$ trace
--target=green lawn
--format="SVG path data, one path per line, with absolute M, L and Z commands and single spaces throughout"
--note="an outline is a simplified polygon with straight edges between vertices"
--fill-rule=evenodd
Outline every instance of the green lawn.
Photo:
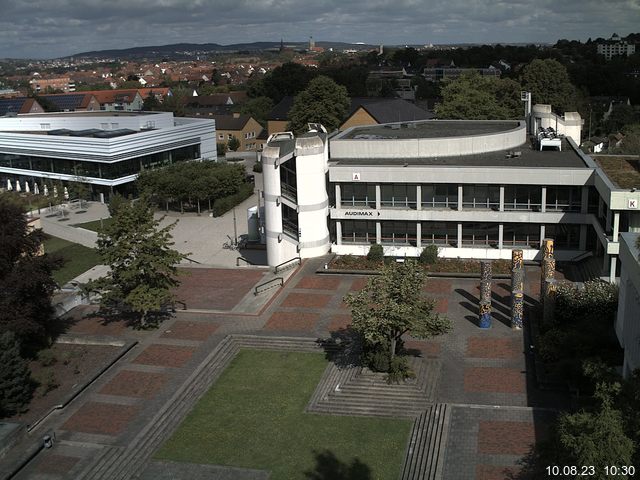
M 54 277 L 57 282 L 61 286 L 96 265 L 100 264 L 100 259 L 95 249 L 90 248 L 55 237 L 51 237 L 44 242 L 44 248 L 46 253 L 55 253 L 63 257 L 66 261 L 62 268 L 54 272 Z
M 216 383 L 201 399 L 176 432 L 156 454 L 156 458 L 177 461 L 214 464 L 268 470 L 272 472 L 271 480 L 284 480 L 305 478 L 305 472 L 316 472 L 321 463 L 324 470 L 340 471 L 333 460 L 333 454 L 349 471 L 350 477 L 333 474 L 331 478 L 367 479 L 371 480 L 396 479 L 399 475 L 412 423 L 406 419 L 395 419 L 337 416 L 304 413 L 305 407 L 327 365 L 323 354 L 242 350 Z M 368 466 L 370 476 L 365 475 Z
M 102 225 L 106 226 L 112 223 L 113 220 L 112 217 L 108 217 L 101 220 L 97 220 L 73 225 L 74 227 L 78 227 L 97 232 L 100 227 L 102 221 Z

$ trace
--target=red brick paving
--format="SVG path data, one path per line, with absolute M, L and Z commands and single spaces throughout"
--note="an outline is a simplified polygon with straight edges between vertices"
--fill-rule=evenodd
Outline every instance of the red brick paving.
M 529 453 L 536 440 L 534 423 L 528 422 L 505 421 L 480 421 L 477 442 L 477 452 L 484 454 L 501 454 L 524 455 Z
M 364 277 L 360 277 L 358 278 L 354 278 L 352 284 L 350 288 L 351 291 L 356 291 L 360 290 L 366 286 L 369 279 L 369 278 Z
M 327 295 L 311 293 L 290 293 L 285 299 L 281 305 L 283 307 L 294 307 L 317 308 L 322 308 L 327 306 L 332 297 L 331 295 Z
M 405 349 L 416 350 L 420 351 L 422 357 L 431 358 L 436 358 L 440 356 L 441 350 L 441 344 L 432 341 L 418 340 L 409 340 L 404 343 Z
M 267 330 L 272 330 L 295 331 L 307 332 L 314 329 L 319 319 L 319 315 L 314 313 L 282 312 L 275 312 L 270 318 L 264 328 Z
M 61 429 L 94 434 L 115 435 L 121 433 L 137 412 L 139 407 L 127 405 L 120 405 L 97 402 L 87 402 L 78 409 L 65 423 Z
M 307 289 L 333 290 L 337 289 L 340 283 L 341 279 L 335 277 L 313 276 L 308 276 L 301 279 L 296 286 L 296 288 Z
M 145 364 L 150 365 L 170 367 L 181 367 L 189 360 L 196 349 L 188 347 L 169 345 L 152 344 L 145 349 L 132 363 Z
M 50 455 L 43 455 L 39 460 L 36 469 L 38 473 L 44 474 L 63 475 L 68 474 L 71 469 L 76 465 L 80 458 L 53 454 Z
M 194 322 L 178 320 L 163 333 L 162 338 L 169 338 L 185 340 L 203 341 L 209 338 L 219 327 L 217 323 Z
M 125 321 L 113 321 L 105 322 L 103 317 L 93 316 L 98 309 L 94 306 L 83 306 L 75 307 L 70 315 L 65 317 L 70 323 L 69 333 L 97 335 L 118 336 L 122 334 L 127 328 Z
M 466 356 L 474 358 L 483 358 L 512 359 L 519 358 L 522 352 L 522 339 L 470 337 L 467 341 Z
M 351 324 L 352 320 L 352 316 L 349 314 L 340 314 L 336 315 L 332 315 L 328 328 L 329 331 L 333 332 L 344 329 L 348 328 Z
M 476 465 L 476 473 L 475 480 L 504 480 L 513 478 L 517 478 L 517 475 L 520 470 L 520 467 L 509 467 L 490 465 Z
M 438 313 L 446 313 L 448 310 L 448 298 L 439 298 L 436 300 L 435 311 Z
M 526 382 L 525 375 L 520 369 L 485 367 L 467 367 L 464 373 L 464 387 L 465 391 L 470 392 L 507 393 L 525 393 L 526 387 Z
M 185 302 L 188 309 L 231 310 L 263 278 L 264 272 L 250 269 L 234 270 L 230 269 L 194 268 L 180 270 L 188 273 L 179 277 L 181 284 L 175 292 L 176 298 L 181 301 Z
M 106 395 L 114 395 L 135 397 L 142 398 L 151 398 L 160 390 L 167 380 L 167 375 L 159 373 L 141 372 L 136 371 L 122 370 L 114 378 L 98 392 Z
M 423 291 L 429 293 L 447 294 L 451 293 L 452 286 L 452 282 L 449 280 L 447 280 L 428 278 L 423 288 Z

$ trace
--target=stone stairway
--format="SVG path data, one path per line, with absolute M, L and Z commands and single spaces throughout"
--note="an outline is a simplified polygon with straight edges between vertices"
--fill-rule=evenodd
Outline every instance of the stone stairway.
M 223 339 L 200 366 L 194 371 L 151 420 L 126 447 L 118 446 L 109 446 L 104 448 L 99 456 L 78 475 L 78 480 L 120 480 L 137 477 L 145 467 L 147 461 L 160 446 L 177 428 L 204 393 L 212 386 L 241 348 L 256 348 L 283 351 L 312 352 L 323 352 L 323 348 L 315 339 L 305 338 L 271 337 L 244 335 L 229 335 Z
M 310 412 L 338 415 L 354 415 L 396 417 L 416 417 L 428 407 L 433 401 L 440 370 L 440 361 L 412 358 L 410 364 L 416 375 L 416 379 L 400 384 L 387 384 L 385 374 L 377 373 L 361 367 L 338 368 L 333 363 L 328 366 L 306 409 Z
M 414 423 L 405 459 L 401 480 L 441 480 L 443 472 L 444 450 L 446 444 L 450 421 L 451 408 L 446 404 L 437 404 L 432 406 L 417 417 Z

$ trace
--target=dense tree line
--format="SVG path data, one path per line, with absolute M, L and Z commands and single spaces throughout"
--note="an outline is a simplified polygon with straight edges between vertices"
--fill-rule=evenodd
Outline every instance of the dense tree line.
M 246 185 L 246 174 L 243 166 L 230 164 L 211 162 L 186 162 L 172 165 L 162 169 L 142 171 L 138 178 L 137 185 L 140 192 L 159 205 L 169 209 L 170 204 L 178 202 L 180 210 L 184 211 L 184 204 L 195 204 L 199 214 L 201 210 L 201 202 L 207 202 L 210 210 L 213 202 L 238 193 Z

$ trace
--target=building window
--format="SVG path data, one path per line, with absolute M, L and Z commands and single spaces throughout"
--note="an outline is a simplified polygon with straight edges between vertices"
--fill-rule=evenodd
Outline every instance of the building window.
M 342 243 L 353 244 L 371 244 L 376 243 L 376 222 L 369 221 L 347 220 L 342 220 Z
M 293 209 L 286 205 L 282 204 L 282 212 L 283 232 L 291 236 L 297 240 L 299 235 L 298 218 L 298 213 Z
M 540 244 L 540 225 L 527 223 L 515 223 L 511 224 L 503 224 L 503 246 L 508 247 L 525 247 L 538 249 Z
M 223 134 L 219 134 L 218 137 L 219 140 L 224 140 L 224 136 Z
M 341 184 L 341 205 L 348 207 L 363 207 L 376 208 L 376 189 L 374 184 L 362 183 L 363 184 L 355 183 L 347 183 L 345 184 Z
M 51 127 L 50 123 L 41 123 L 40 126 L 42 130 L 50 130 L 51 128 Z
M 385 221 L 381 223 L 381 231 L 382 235 L 381 240 L 381 244 L 402 245 L 406 246 L 411 245 L 416 246 L 416 232 L 417 230 L 415 222 L 397 221 Z
M 227 136 L 228 140 L 230 140 L 234 137 L 233 136 L 232 134 L 228 134 Z
M 505 185 L 504 202 L 504 210 L 517 210 L 540 211 L 541 207 L 541 187 L 537 186 L 517 185 Z
M 545 230 L 545 237 L 554 239 L 554 248 L 561 250 L 565 249 L 576 250 L 579 248 L 579 241 L 580 225 L 572 224 L 554 224 L 552 225 L 546 225 Z
M 429 209 L 429 208 L 438 209 L 457 209 L 458 197 L 457 185 L 449 184 L 423 184 L 421 187 L 421 202 L 422 208 Z
M 500 202 L 500 190 L 499 186 L 491 185 L 463 185 L 463 209 L 489 209 L 498 210 Z
M 546 202 L 546 211 L 557 211 L 580 212 L 581 208 L 581 187 L 569 187 L 560 186 L 556 187 L 547 187 Z
M 463 246 L 485 246 L 498 247 L 499 230 L 499 225 L 495 223 L 463 223 L 462 228 L 462 242 Z
M 383 184 L 381 187 L 381 203 L 382 207 L 401 208 L 405 208 L 416 209 L 416 196 L 417 188 L 416 184 Z
M 432 244 L 450 246 L 448 245 L 455 246 L 457 243 L 457 223 L 451 222 L 421 222 L 421 240 L 422 244 Z
M 281 190 L 283 196 L 297 203 L 297 185 L 296 162 L 296 158 L 293 158 L 281 164 L 279 168 L 280 172 Z
M 107 123 L 101 123 L 100 126 L 101 124 L 101 129 L 103 130 L 107 130 L 109 126 L 109 124 Z

